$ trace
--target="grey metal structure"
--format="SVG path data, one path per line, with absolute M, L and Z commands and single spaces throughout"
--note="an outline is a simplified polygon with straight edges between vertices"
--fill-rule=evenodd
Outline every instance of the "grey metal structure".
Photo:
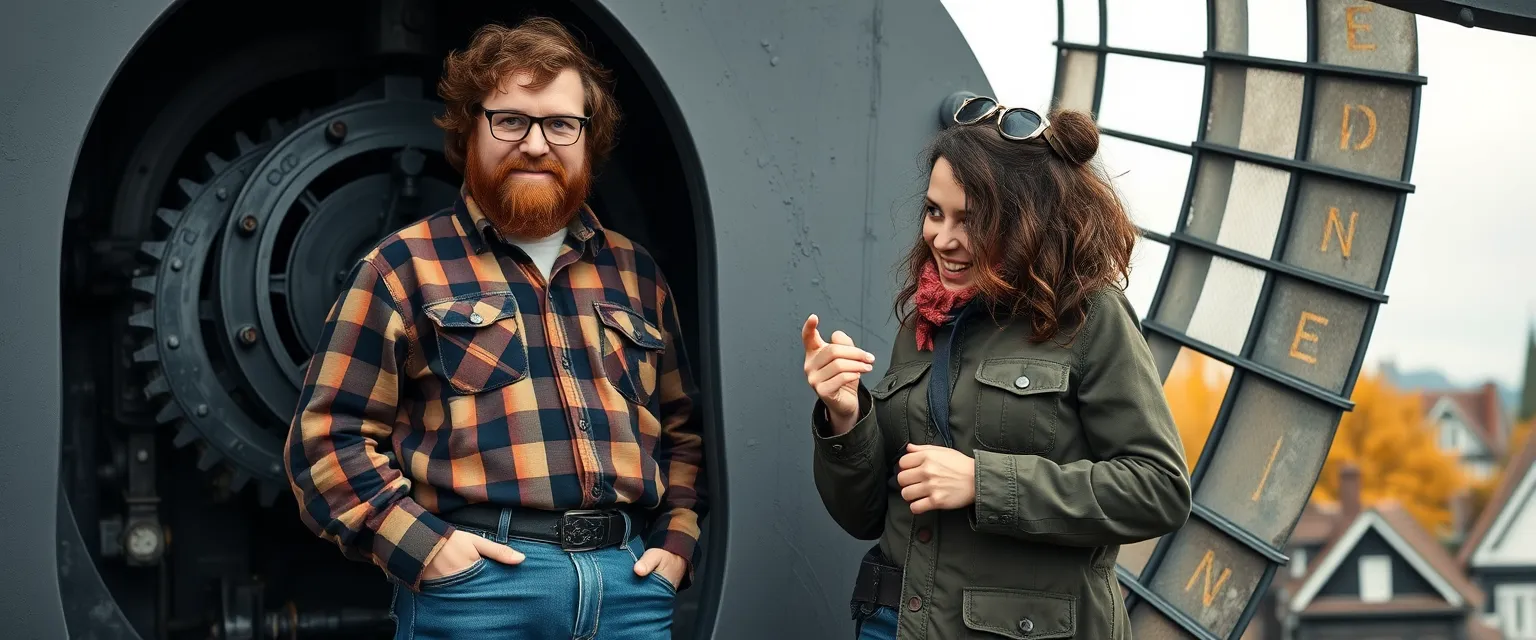
M 918 151 L 939 125 L 934 115 L 955 91 L 990 92 L 977 61 L 939 1 L 807 0 L 793 6 L 734 0 L 528 2 L 512 7 L 387 0 L 233 6 L 208 0 L 52 1 L 13 6 L 0 30 L 0 210 L 11 317 L 0 325 L 0 402 L 8 429 L 0 448 L 0 481 L 8 497 L 0 538 L 0 614 L 18 638 L 251 638 L 376 637 L 387 628 L 387 587 L 371 567 L 347 561 L 302 528 L 274 461 L 315 325 L 336 293 L 335 272 L 388 230 L 441 206 L 457 184 L 429 121 L 441 55 L 483 22 L 542 12 L 578 28 L 619 76 L 619 98 L 628 116 L 618 152 L 598 181 L 594 205 L 605 221 L 653 249 L 678 291 L 700 382 L 711 500 L 700 579 L 679 601 L 677 638 L 847 638 L 847 597 L 863 543 L 850 539 L 827 518 L 810 482 L 809 394 L 799 373 L 798 326 L 812 312 L 877 354 L 890 350 L 892 267 L 917 227 Z M 1238 638 L 1274 571 L 1349 396 L 1384 289 L 1411 165 L 1419 86 L 1411 16 L 1378 4 L 1361 19 L 1340 0 L 1309 0 L 1308 62 L 1297 63 L 1246 56 L 1244 0 L 1209 0 L 1207 52 L 1199 58 L 1116 48 L 1099 0 L 1099 42 L 1061 42 L 1056 101 L 1096 111 L 1110 56 L 1145 57 L 1204 66 L 1206 80 L 1199 138 L 1174 142 L 1116 130 L 1105 134 L 1189 155 L 1191 171 L 1178 227 L 1144 236 L 1172 247 L 1145 329 L 1166 372 L 1180 348 L 1198 349 L 1237 369 L 1196 477 L 1197 513 L 1182 532 L 1123 553 L 1121 571 L 1138 637 Z M 1350 21 L 1372 23 L 1368 50 Z

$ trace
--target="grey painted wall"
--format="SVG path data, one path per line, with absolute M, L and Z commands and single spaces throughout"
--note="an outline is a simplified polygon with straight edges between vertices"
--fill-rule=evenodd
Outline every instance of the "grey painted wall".
M 893 265 L 916 229 L 916 196 L 922 189 L 916 155 L 936 127 L 938 102 L 953 90 L 989 91 L 979 66 L 939 1 L 807 0 L 793 5 L 735 0 L 600 0 L 628 29 L 675 96 L 705 171 L 718 259 L 718 339 L 728 512 L 726 570 L 714 638 L 842 638 L 851 630 L 846 603 L 857 560 L 866 544 L 850 539 L 827 518 L 811 485 L 808 414 L 812 397 L 801 376 L 798 328 L 809 313 L 821 314 L 825 334 L 841 328 L 878 356 L 888 353 L 895 327 L 889 311 Z M 10 365 L 0 372 L 0 410 L 7 439 L 0 447 L 0 486 L 7 488 L 6 525 L 0 528 L 0 574 L 9 578 L 0 592 L 0 614 L 20 637 L 64 637 L 54 548 L 61 391 L 58 278 L 63 215 L 73 166 L 94 109 L 116 70 L 172 0 L 55 0 L 11 5 L 0 31 L 0 211 L 7 226 L 0 242 L 5 268 L 0 297 L 19 311 L 0 323 L 0 353 Z
M 662 75 L 685 116 L 705 171 L 716 233 L 722 410 L 729 486 L 729 550 L 715 638 L 846 638 L 852 632 L 846 604 L 859 557 L 869 544 L 851 539 L 828 518 L 811 484 L 809 417 L 813 395 L 803 380 L 799 329 L 810 312 L 821 316 L 824 336 L 843 328 L 862 346 L 884 359 L 896 329 L 888 307 L 895 288 L 892 267 L 917 229 L 917 198 L 924 188 L 916 157 L 937 126 L 938 103 L 953 90 L 989 91 L 980 67 L 939 1 L 829 0 L 782 3 L 735 0 L 645 2 L 604 0 L 603 5 L 622 21 Z

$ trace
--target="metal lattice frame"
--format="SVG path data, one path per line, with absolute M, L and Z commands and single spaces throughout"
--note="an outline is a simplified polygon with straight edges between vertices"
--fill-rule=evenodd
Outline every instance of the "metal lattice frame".
M 1247 0 L 1206 0 L 1207 50 L 1199 57 L 1109 46 L 1107 1 L 1098 0 L 1098 43 L 1066 42 L 1066 0 L 1058 0 L 1058 53 L 1053 104 L 1099 113 L 1107 59 L 1114 55 L 1204 66 L 1204 91 L 1196 140 L 1187 144 L 1101 127 L 1104 135 L 1192 156 L 1182 207 L 1172 234 L 1142 229 L 1143 238 L 1168 246 L 1158 285 L 1142 326 L 1165 377 L 1181 349 L 1188 348 L 1231 366 L 1234 372 L 1192 479 L 1196 503 L 1186 527 L 1159 540 L 1139 571 L 1122 556 L 1118 572 L 1137 637 L 1239 638 L 1252 619 L 1277 568 L 1289 560 L 1282 551 L 1310 495 L 1358 377 L 1384 292 L 1410 183 L 1423 76 L 1417 75 L 1415 15 L 1364 1 L 1307 0 L 1307 61 L 1299 62 L 1247 55 Z M 1231 331 L 1233 315 L 1221 323 L 1220 312 L 1243 308 L 1250 299 L 1253 307 L 1246 331 Z M 1294 141 L 1290 140 L 1283 112 L 1291 99 L 1298 105 Z M 1273 182 L 1284 178 L 1283 200 Z

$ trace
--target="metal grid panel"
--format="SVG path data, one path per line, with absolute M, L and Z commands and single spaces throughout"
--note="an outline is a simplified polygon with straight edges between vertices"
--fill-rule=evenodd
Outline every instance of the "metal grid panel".
M 1108 12 L 1105 3 L 1058 0 L 1062 7 L 1056 104 L 1103 106 L 1105 78 L 1159 61 L 1203 67 L 1204 89 L 1195 140 L 1159 137 L 1109 104 L 1110 117 L 1101 123 L 1111 173 L 1148 170 L 1133 160 L 1137 144 L 1190 156 L 1184 199 L 1174 214 L 1136 210 L 1137 222 L 1158 257 L 1137 265 L 1143 275 L 1162 262 L 1161 278 L 1143 316 L 1148 343 L 1165 378 L 1180 349 L 1192 349 L 1233 367 L 1225 397 L 1193 475 L 1196 505 L 1188 525 L 1171 535 L 1122 547 L 1118 569 L 1137 637 L 1239 638 L 1284 556 L 1281 551 L 1310 494 L 1354 385 L 1385 289 L 1410 177 L 1423 77 L 1417 75 L 1416 22 L 1408 12 L 1351 0 L 1307 0 L 1303 17 L 1241 0 L 1206 0 L 1206 51 L 1150 51 L 1146 40 L 1110 34 L 1110 27 L 1135 24 Z M 1294 43 L 1250 29 L 1249 24 L 1298 24 Z M 1105 64 L 1134 57 L 1149 62 Z M 1096 25 L 1072 23 L 1091 16 Z

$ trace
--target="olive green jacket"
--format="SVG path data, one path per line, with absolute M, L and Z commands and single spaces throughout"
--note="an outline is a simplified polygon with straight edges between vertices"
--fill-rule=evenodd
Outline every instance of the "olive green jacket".
M 905 443 L 934 444 L 943 442 L 930 424 L 927 386 L 933 351 L 918 351 L 911 326 L 900 331 L 885 376 L 871 388 L 860 387 L 860 417 L 850 432 L 834 437 L 819 399 L 813 412 L 815 482 L 826 508 L 839 525 L 858 539 L 877 539 L 886 557 L 904 568 L 899 614 L 899 640 L 947 640 L 967 638 L 1131 638 L 1129 622 L 1114 569 L 1120 545 L 1160 536 L 1180 528 L 1189 516 L 1191 496 L 1182 444 L 1162 390 L 1160 378 L 1134 312 L 1120 291 L 1109 287 L 1092 295 L 1083 328 L 1068 347 L 1063 338 L 1032 345 L 1027 322 L 1000 327 L 983 312 L 964 321 L 951 356 L 950 426 L 957 448 L 976 460 L 976 500 L 971 508 L 911 514 L 895 480 L 895 463 L 906 451 Z M 934 335 L 936 342 L 950 339 L 950 326 Z

